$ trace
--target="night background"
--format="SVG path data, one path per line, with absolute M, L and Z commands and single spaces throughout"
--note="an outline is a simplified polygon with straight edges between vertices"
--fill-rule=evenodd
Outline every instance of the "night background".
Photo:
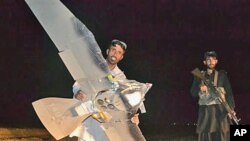
M 155 129 L 163 130 L 174 125 L 195 125 L 197 118 L 197 100 L 192 97 L 189 91 L 192 83 L 193 77 L 190 72 L 197 67 L 204 69 L 202 59 L 205 51 L 215 50 L 219 57 L 218 69 L 226 70 L 230 79 L 235 99 L 237 116 L 241 119 L 240 124 L 250 124 L 250 110 L 249 105 L 250 95 L 250 63 L 249 59 L 250 53 L 250 1 L 244 0 L 149 0 L 111 0 L 107 1 L 93 0 L 62 0 L 66 7 L 92 31 L 100 47 L 104 53 L 112 39 L 118 39 L 127 43 L 128 49 L 119 67 L 124 71 L 128 79 L 153 83 L 152 89 L 147 93 L 145 104 L 148 113 L 140 115 L 140 126 L 143 131 Z M 1 50 L 0 61 L 1 65 L 0 70 L 1 79 L 0 100 L 0 127 L 43 127 L 33 109 L 31 103 L 39 99 L 47 97 L 59 97 L 72 98 L 72 85 L 74 81 L 58 54 L 58 50 L 26 4 L 23 0 L 0 0 L 0 46 Z

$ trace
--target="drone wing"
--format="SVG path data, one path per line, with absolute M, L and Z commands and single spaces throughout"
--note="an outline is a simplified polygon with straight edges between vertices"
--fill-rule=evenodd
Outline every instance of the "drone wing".
M 55 45 L 59 51 L 59 55 L 69 71 L 75 81 L 76 80 L 80 85 L 82 90 L 87 94 L 89 98 L 93 98 L 99 91 L 110 89 L 113 84 L 108 79 L 110 74 L 107 63 L 103 56 L 101 51 L 93 35 L 84 24 L 80 21 L 58 0 L 25 0 L 27 4 L 30 8 Z M 51 98 L 43 98 L 32 103 L 33 106 L 39 118 L 51 134 L 58 140 L 68 135 L 91 114 L 87 112 L 82 112 L 84 115 L 74 114 L 74 111 L 84 111 L 75 99 Z
M 83 85 L 82 90 L 91 97 L 98 92 L 105 89 L 109 89 L 111 86 L 110 82 L 105 78 L 110 74 L 107 63 L 102 54 L 101 50 L 98 45 L 93 35 L 83 23 L 79 20 L 58 0 L 26 0 L 26 2 L 34 14 L 53 42 L 59 51 L 60 56 L 73 78 L 81 85 Z
M 82 124 L 82 122 L 90 116 L 91 116 L 92 112 L 87 109 L 86 105 L 82 104 L 79 100 L 74 99 L 50 97 L 48 98 L 44 98 L 31 103 L 32 104 L 40 120 L 53 137 L 58 140 L 63 138 L 72 133 L 76 128 L 77 127 Z

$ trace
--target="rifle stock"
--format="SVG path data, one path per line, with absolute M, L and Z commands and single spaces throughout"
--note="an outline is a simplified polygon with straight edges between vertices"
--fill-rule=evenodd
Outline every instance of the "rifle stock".
M 222 97 L 222 93 L 217 86 L 215 86 L 213 82 L 209 81 L 210 80 L 205 78 L 205 77 L 198 68 L 195 68 L 191 73 L 195 76 L 203 81 L 206 86 L 210 88 L 210 91 L 211 89 L 214 93 L 214 96 L 212 97 L 214 97 L 220 101 L 220 102 L 226 110 L 230 116 L 230 117 L 234 122 L 237 126 L 239 123 L 239 121 L 242 119 L 238 119 L 235 114 L 231 107 L 229 106 L 228 102 L 223 99 Z

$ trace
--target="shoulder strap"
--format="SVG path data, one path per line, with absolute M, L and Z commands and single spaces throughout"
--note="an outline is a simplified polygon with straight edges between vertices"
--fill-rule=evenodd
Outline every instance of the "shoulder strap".
M 206 71 L 201 71 L 201 73 L 203 76 L 204 78 L 205 76 Z M 201 82 L 201 85 L 204 85 L 203 79 Z
M 218 71 L 215 70 L 214 81 L 214 85 L 217 86 L 218 78 Z

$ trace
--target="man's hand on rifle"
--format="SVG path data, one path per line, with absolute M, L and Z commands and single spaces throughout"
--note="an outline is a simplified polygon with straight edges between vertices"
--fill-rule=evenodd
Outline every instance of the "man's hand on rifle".
M 228 114 L 229 118 L 232 119 L 233 117 L 231 116 L 236 116 L 236 112 L 233 110 L 229 113 Z
M 208 89 L 206 85 L 200 85 L 200 91 L 203 93 L 208 94 Z

